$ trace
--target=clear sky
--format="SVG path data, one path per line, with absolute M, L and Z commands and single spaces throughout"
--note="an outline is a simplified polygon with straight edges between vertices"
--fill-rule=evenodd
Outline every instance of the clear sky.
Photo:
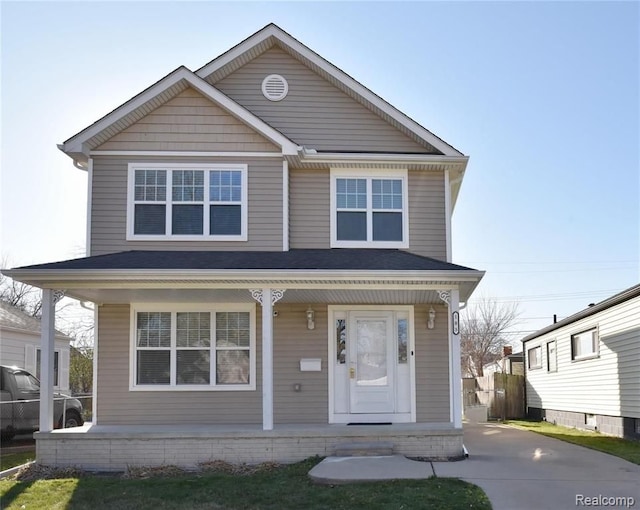
M 640 209 L 640 103 L 640 18 L 638 2 L 290 2 L 160 2 L 1 2 L 2 83 L 1 252 L 16 266 L 83 256 L 86 227 L 86 175 L 55 147 L 182 64 L 195 70 L 272 21 L 471 158 L 454 215 L 453 236 L 454 262 L 488 271 L 474 297 L 491 297 L 503 302 L 519 301 L 522 320 L 513 338 L 549 324 L 554 313 L 562 318 L 639 282 Z

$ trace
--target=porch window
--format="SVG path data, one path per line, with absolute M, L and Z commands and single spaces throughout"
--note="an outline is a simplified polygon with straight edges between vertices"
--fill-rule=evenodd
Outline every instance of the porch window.
M 134 307 L 132 319 L 133 359 L 134 372 L 131 389 L 170 389 L 174 390 L 197 389 L 255 389 L 255 307 L 251 305 L 222 306 L 207 310 L 191 305 L 179 305 L 171 309 L 159 310 L 155 307 L 140 305 Z
M 129 191 L 127 240 L 212 240 L 243 241 L 247 240 L 247 165 L 133 164 L 129 164 Z
M 331 223 L 331 247 L 378 247 L 399 248 L 408 247 L 407 171 L 389 171 L 382 173 L 378 171 L 360 171 L 332 170 L 331 179 Z

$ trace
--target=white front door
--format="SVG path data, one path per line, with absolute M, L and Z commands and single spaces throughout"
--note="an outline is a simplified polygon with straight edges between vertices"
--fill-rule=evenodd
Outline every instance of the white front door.
M 390 414 L 395 412 L 395 369 L 393 321 L 393 313 L 382 312 L 354 312 L 350 314 L 348 332 L 349 336 L 348 347 L 349 389 L 350 414 L 366 414 L 379 413 Z
M 381 305 L 329 305 L 329 312 L 329 423 L 404 423 L 416 421 L 414 336 L 413 318 L 414 306 L 406 305 L 385 306 Z

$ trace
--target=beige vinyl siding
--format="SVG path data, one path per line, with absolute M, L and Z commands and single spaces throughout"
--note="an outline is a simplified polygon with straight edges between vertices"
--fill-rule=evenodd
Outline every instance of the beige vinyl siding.
M 529 370 L 527 364 L 527 403 L 529 407 L 602 415 L 640 418 L 640 297 L 637 297 L 525 343 L 525 363 L 526 351 L 538 345 L 542 346 L 542 369 Z M 597 326 L 599 333 L 599 354 L 597 358 L 571 361 L 571 335 L 584 331 Z M 557 339 L 557 373 L 547 373 L 547 361 L 546 342 Z
M 447 320 L 448 313 L 447 306 L 433 305 L 436 315 L 435 326 L 433 330 L 427 330 L 426 325 L 426 319 L 428 315 L 429 305 L 416 305 L 414 310 L 415 320 L 414 330 L 415 334 L 416 402 L 416 417 L 418 423 L 450 423 L 449 365 L 448 325 Z
M 282 161 L 278 158 L 153 158 L 149 157 L 135 158 L 135 161 L 177 163 L 239 163 L 248 164 L 248 240 L 244 242 L 208 241 L 126 241 L 127 187 L 128 162 L 133 162 L 132 158 L 109 156 L 94 157 L 93 178 L 91 232 L 91 256 L 128 250 L 260 250 L 282 251 Z
M 289 176 L 289 182 L 290 198 L 289 202 L 290 248 L 295 249 L 330 249 L 330 179 L 329 170 L 304 170 L 290 169 Z
M 319 424 L 328 424 L 328 371 L 327 360 L 328 356 L 327 305 L 315 304 L 311 306 L 315 312 L 315 330 L 307 330 L 306 313 L 307 305 L 275 305 L 279 315 L 274 318 L 274 423 L 279 424 L 296 423 Z M 322 368 L 321 372 L 300 372 L 300 358 L 321 358 Z M 294 384 L 301 384 L 301 392 L 294 392 Z
M 261 318 L 259 305 L 256 311 L 256 391 L 129 391 L 130 325 L 130 305 L 103 305 L 99 307 L 98 336 L 98 384 L 97 391 L 98 419 L 100 425 L 187 424 L 262 424 L 261 367 Z
M 446 224 L 445 201 L 445 189 L 444 174 L 440 172 L 409 171 L 409 185 L 408 189 L 409 195 L 409 238 L 410 246 L 408 251 L 419 255 L 431 257 L 442 260 L 446 260 Z
M 272 48 L 223 79 L 214 84 L 217 88 L 289 138 L 299 144 L 322 151 L 405 152 L 436 153 L 435 149 L 420 145 L 341 91 L 326 80 L 279 48 Z M 280 74 L 288 81 L 289 93 L 282 101 L 274 102 L 263 97 L 261 86 L 263 79 L 270 74 Z
M 192 88 L 188 88 L 131 126 L 123 130 L 94 150 L 128 150 L 199 151 L 233 151 L 280 152 L 279 148 L 251 128 L 234 117 Z
M 330 170 L 308 170 L 290 169 L 290 248 L 322 249 L 330 248 Z M 409 171 L 409 251 L 416 254 L 446 260 L 446 229 L 444 191 L 444 176 L 442 172 Z

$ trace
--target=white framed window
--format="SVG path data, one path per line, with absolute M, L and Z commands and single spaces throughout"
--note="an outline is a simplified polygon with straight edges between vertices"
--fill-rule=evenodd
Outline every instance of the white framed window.
M 408 170 L 396 170 L 332 169 L 330 184 L 331 232 L 331 247 L 346 248 L 409 248 L 408 190 Z
M 538 369 L 542 368 L 542 351 L 541 346 L 537 346 L 528 350 L 527 354 L 528 362 L 528 369 Z
M 581 332 L 577 334 L 571 335 L 571 350 L 572 360 L 577 361 L 584 359 L 594 358 L 598 356 L 598 350 L 599 338 L 597 328 L 593 328 L 586 331 Z
M 185 304 L 176 305 L 156 304 L 138 304 L 131 307 L 131 390 L 255 390 L 255 304 L 223 304 L 212 306 Z
M 248 195 L 247 165 L 231 164 L 181 164 L 129 163 L 128 171 L 127 240 L 208 240 L 247 241 Z

